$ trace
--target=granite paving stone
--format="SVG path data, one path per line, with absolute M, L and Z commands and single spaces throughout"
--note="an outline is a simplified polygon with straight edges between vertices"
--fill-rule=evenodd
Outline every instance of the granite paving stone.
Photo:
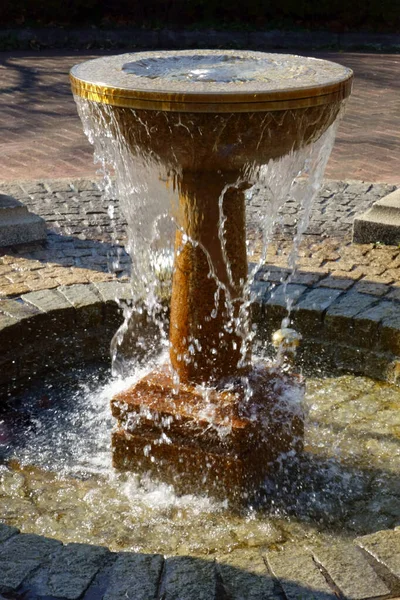
M 237 550 L 228 554 L 217 556 L 217 568 L 220 574 L 224 587 L 228 594 L 229 600 L 281 600 L 276 589 L 276 584 L 268 571 L 265 563 L 261 555 L 253 551 L 245 550 Z
M 130 553 L 121 553 L 118 557 L 111 572 L 110 581 L 105 594 L 102 600 L 121 600 L 125 599 L 136 600 L 156 600 L 159 585 L 164 562 L 164 558 L 160 555 L 156 554 L 151 555 Z
M 288 283 L 290 284 L 282 284 L 272 290 L 270 297 L 267 302 L 267 306 L 273 305 L 278 306 L 285 308 L 288 306 L 296 304 L 297 301 L 301 301 L 302 294 L 308 289 L 306 285 Z
M 74 543 L 62 546 L 53 558 L 50 564 L 47 577 L 43 579 L 43 589 L 37 589 L 38 595 L 50 595 L 71 600 L 78 600 L 89 586 L 98 571 L 103 565 L 110 552 L 107 548 Z
M 376 598 L 387 597 L 390 593 L 389 589 L 376 573 L 358 549 L 350 543 L 330 545 L 326 547 L 322 546 L 317 549 L 313 549 L 313 555 L 316 562 L 323 567 L 336 586 L 347 600 L 366 600 L 372 597 Z
M 0 556 L 0 593 L 8 593 L 16 591 L 17 589 L 29 575 L 32 572 L 40 566 L 41 562 L 40 560 L 18 560 L 2 559 Z
M 383 319 L 380 334 L 380 347 L 382 350 L 391 352 L 396 355 L 400 355 L 400 313 Z
M 32 318 L 33 316 L 43 312 L 36 307 L 18 301 L 12 300 L 0 300 L 0 312 L 13 318 L 19 321 Z
M 321 571 L 314 561 L 310 552 L 301 549 L 270 553 L 265 554 L 268 565 L 272 573 L 278 580 L 283 589 L 285 596 L 288 600 L 330 600 L 335 600 L 337 597 L 333 590 L 328 584 Z
M 217 580 L 215 563 L 211 560 L 203 560 L 188 556 L 172 557 L 166 559 L 163 577 L 161 584 L 160 594 L 163 600 L 216 600 L 217 596 Z
M 373 557 L 376 561 L 382 565 L 396 578 L 400 581 L 400 529 L 396 528 L 395 530 L 383 530 L 356 539 L 355 543 Z
M 2 543 L 11 537 L 19 533 L 19 530 L 15 527 L 7 525 L 3 523 L 0 523 L 0 544 Z
M 94 284 L 104 302 L 108 302 L 118 300 L 128 300 L 132 299 L 132 293 L 130 285 L 127 283 L 124 284 L 119 282 L 111 281 L 106 282 L 100 282 Z
M 354 316 L 354 334 L 360 346 L 373 348 L 376 344 L 379 333 L 379 326 L 382 321 L 391 317 L 398 315 L 400 311 L 400 306 L 398 302 L 383 299 L 378 304 L 366 308 L 366 309 Z
M 14 535 L 0 546 L 0 559 L 3 560 L 15 561 L 22 560 L 41 560 L 48 555 L 56 551 L 61 545 L 59 541 L 34 534 Z
M 52 289 L 46 289 L 35 292 L 31 292 L 21 296 L 22 300 L 27 303 L 36 307 L 44 312 L 56 311 L 71 308 L 73 305 L 63 294 L 56 290 Z

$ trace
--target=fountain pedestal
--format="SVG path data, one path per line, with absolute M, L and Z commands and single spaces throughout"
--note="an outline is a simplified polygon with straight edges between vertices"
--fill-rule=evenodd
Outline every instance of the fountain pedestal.
M 281 454 L 301 448 L 303 429 L 300 401 L 304 386 L 299 377 L 252 365 L 248 328 L 248 307 L 245 282 L 247 278 L 245 192 L 254 182 L 254 172 L 271 161 L 295 152 L 317 141 L 336 119 L 344 98 L 350 94 L 352 72 L 334 63 L 292 56 L 230 51 L 143 53 L 97 59 L 75 67 L 70 74 L 74 93 L 88 101 L 85 110 L 96 128 L 100 122 L 112 139 L 141 164 L 160 165 L 180 198 L 174 216 L 177 225 L 170 325 L 170 366 L 153 372 L 112 400 L 112 411 L 119 424 L 113 435 L 113 462 L 118 469 L 153 472 L 160 480 L 172 482 L 180 491 L 205 491 L 238 504 L 256 491 Z
M 265 369 L 253 370 L 248 377 L 231 381 L 230 389 L 212 389 L 206 396 L 203 390 L 189 384 L 180 384 L 178 394 L 173 382 L 171 370 L 166 367 L 145 377 L 128 390 L 114 397 L 112 401 L 112 412 L 120 424 L 112 438 L 114 465 L 121 470 L 150 472 L 160 480 L 173 484 L 178 493 L 205 492 L 222 500 L 227 499 L 231 506 L 239 506 L 256 492 L 280 455 L 291 450 L 298 451 L 302 448 L 303 422 L 300 403 L 303 392 L 303 386 L 300 379 Z M 253 391 L 252 397 L 247 399 L 248 389 Z M 284 397 L 291 402 L 281 401 Z

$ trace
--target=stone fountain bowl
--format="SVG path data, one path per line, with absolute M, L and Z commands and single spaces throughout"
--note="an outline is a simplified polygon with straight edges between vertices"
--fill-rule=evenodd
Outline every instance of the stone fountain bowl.
M 158 159 L 163 165 L 175 170 L 211 170 L 238 171 L 249 165 L 263 164 L 317 140 L 335 120 L 345 98 L 350 94 L 353 76 L 351 70 L 334 63 L 313 58 L 246 51 L 205 50 L 201 51 L 150 52 L 104 57 L 75 66 L 71 72 L 72 87 L 74 94 L 96 103 L 96 110 L 101 104 L 105 122 L 111 123 L 128 144 L 133 153 Z

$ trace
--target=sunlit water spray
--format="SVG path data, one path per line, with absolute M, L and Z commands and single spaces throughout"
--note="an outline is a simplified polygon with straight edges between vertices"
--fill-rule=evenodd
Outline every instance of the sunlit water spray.
M 112 344 L 113 373 L 128 374 L 140 358 L 144 363 L 168 346 L 168 305 L 171 294 L 174 255 L 175 235 L 180 226 L 177 217 L 179 210 L 179 168 L 175 166 L 176 172 L 169 170 L 151 153 L 143 157 L 140 147 L 132 146 L 132 140 L 122 134 L 113 108 L 75 97 L 84 130 L 94 148 L 94 156 L 103 173 L 106 193 L 117 195 L 127 223 L 127 250 L 132 260 L 132 300 L 124 311 L 125 320 Z M 220 309 L 220 298 L 223 294 L 226 313 L 232 316 L 225 321 L 225 328 L 235 331 L 242 342 L 242 361 L 248 358 L 248 347 L 254 334 L 251 327 L 249 311 L 253 299 L 251 291 L 256 273 L 264 263 L 282 205 L 290 197 L 299 202 L 300 208 L 297 230 L 288 266 L 295 271 L 298 249 L 307 226 L 313 200 L 321 185 L 325 167 L 333 146 L 338 121 L 336 121 L 318 138 L 276 160 L 270 159 L 264 164 L 248 163 L 237 180 L 225 185 L 219 199 L 218 234 L 225 262 L 228 282 L 221 280 L 209 256 L 209 277 L 216 281 L 215 305 L 209 316 L 214 319 Z M 248 261 L 250 266 L 247 278 L 240 287 L 237 298 L 226 248 L 224 196 L 229 189 L 243 186 L 247 188 L 247 198 L 257 194 L 257 210 L 248 215 L 247 224 L 249 235 L 246 243 Z M 135 354 L 133 343 L 127 344 L 126 337 L 138 339 L 135 324 L 138 320 L 143 325 L 146 321 L 155 324 L 146 348 L 141 338 Z M 234 114 L 227 117 L 218 115 L 218 119 L 214 124 L 216 141 Z M 164 113 L 163 117 L 171 128 L 184 126 L 174 113 Z M 157 136 L 157 131 L 149 131 L 148 125 L 144 122 L 142 135 Z M 200 244 L 183 231 L 183 243 Z M 132 113 L 131 119 L 141 121 L 140 112 L 130 109 Z M 127 358 L 123 351 L 124 345 L 129 345 L 132 359 Z M 191 345 L 194 354 L 199 341 L 194 338 Z M 268 135 L 267 122 L 261 135 Z M 115 183 L 108 175 L 115 172 Z M 171 147 L 172 165 L 176 161 Z M 234 310 L 239 302 L 240 313 Z M 278 118 L 271 112 L 269 119 Z

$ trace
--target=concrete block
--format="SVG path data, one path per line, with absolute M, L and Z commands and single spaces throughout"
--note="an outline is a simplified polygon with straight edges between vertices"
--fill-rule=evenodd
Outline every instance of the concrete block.
M 400 189 L 398 189 L 374 203 L 372 207 L 363 214 L 355 217 L 353 227 L 353 242 L 360 243 L 368 243 L 381 242 L 390 245 L 398 245 L 400 242 Z
M 44 220 L 40 217 L 29 212 L 23 204 L 11 196 L 0 194 L 0 247 L 4 247 L 42 241 L 46 240 L 46 225 Z

